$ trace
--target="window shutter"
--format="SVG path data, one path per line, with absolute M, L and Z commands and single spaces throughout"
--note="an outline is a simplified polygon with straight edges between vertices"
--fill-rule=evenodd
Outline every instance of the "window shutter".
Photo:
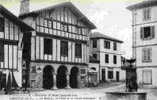
M 0 43 L 0 61 L 4 61 L 4 44 L 2 43 Z
M 155 36 L 155 26 L 152 26 L 151 29 L 151 33 L 153 39 Z
M 147 20 L 147 9 L 145 7 L 144 12 L 144 20 Z
M 149 15 L 148 13 L 149 16 L 149 19 L 151 19 L 151 8 L 149 8 L 148 11 Z
M 147 60 L 152 60 L 152 49 L 150 47 L 149 52 L 149 59 Z
M 144 54 L 145 56 L 145 51 L 146 50 L 142 49 L 142 61 L 144 61 L 144 56 L 145 58 Z
M 140 36 L 142 40 L 143 38 L 144 32 L 144 28 L 142 26 L 140 29 Z

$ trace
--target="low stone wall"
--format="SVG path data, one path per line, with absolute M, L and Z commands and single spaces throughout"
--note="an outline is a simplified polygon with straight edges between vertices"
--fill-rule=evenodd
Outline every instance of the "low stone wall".
M 145 95 L 148 95 L 144 92 L 106 92 L 106 97 L 107 95 L 108 100 L 147 100 L 147 96 Z

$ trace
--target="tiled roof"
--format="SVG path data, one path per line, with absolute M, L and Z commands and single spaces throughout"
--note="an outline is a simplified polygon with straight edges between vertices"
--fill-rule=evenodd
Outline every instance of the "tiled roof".
M 26 24 L 22 21 L 19 19 L 9 11 L 1 5 L 0 6 L 0 14 L 1 14 L 16 24 L 20 27 L 21 27 L 22 31 L 29 31 L 33 30 L 33 28 Z
M 123 41 L 117 39 L 106 35 L 102 34 L 98 32 L 95 32 L 91 34 L 90 37 L 92 39 L 105 39 L 118 42 L 123 43 Z
M 80 18 L 80 20 L 87 24 L 88 27 L 89 25 L 89 28 L 94 29 L 97 27 L 90 21 L 89 20 L 84 14 L 81 14 L 83 13 L 70 2 L 63 2 L 65 3 L 55 4 L 57 5 L 52 5 L 52 6 L 37 10 L 29 12 L 30 13 L 26 13 L 19 16 L 20 18 L 24 18 L 28 16 L 38 16 L 39 13 L 43 11 L 53 10 L 60 7 L 66 7 L 70 8 L 73 13 Z
M 131 10 L 136 9 L 144 8 L 145 7 L 156 6 L 157 4 L 157 0 L 147 0 L 143 1 L 139 3 L 128 6 L 127 9 Z

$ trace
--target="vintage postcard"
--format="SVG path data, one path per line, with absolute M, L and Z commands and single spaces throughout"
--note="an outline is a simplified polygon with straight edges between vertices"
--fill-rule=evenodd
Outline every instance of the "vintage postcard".
M 0 0 L 0 99 L 3 100 L 156 100 L 157 96 L 157 77 L 157 30 L 157 0 Z

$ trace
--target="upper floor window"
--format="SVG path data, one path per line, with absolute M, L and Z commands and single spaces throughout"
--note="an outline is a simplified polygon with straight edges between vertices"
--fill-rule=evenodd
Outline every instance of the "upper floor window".
M 155 27 L 153 26 L 149 26 L 145 27 L 141 27 L 141 39 L 145 40 L 149 40 L 155 37 Z
M 44 41 L 44 54 L 52 54 L 52 39 L 49 39 L 45 38 Z
M 4 32 L 4 18 L 0 17 L 0 32 Z
M 113 50 L 117 50 L 117 43 L 115 41 L 113 44 Z
M 75 46 L 75 57 L 80 58 L 82 57 L 82 45 L 80 43 L 76 43 Z
M 151 17 L 151 9 L 150 8 L 146 8 L 144 9 L 143 10 L 143 20 L 149 20 Z
M 83 29 L 80 27 L 78 27 L 78 32 L 79 34 L 83 34 Z
M 62 56 L 63 56 L 67 57 L 68 55 L 68 42 L 66 41 L 61 41 L 61 47 L 60 45 L 61 49 L 60 47 L 61 51 L 60 49 L 61 55 Z
M 62 22 L 61 26 L 61 30 L 66 32 L 70 31 L 68 29 L 68 25 L 67 24 L 63 24 Z
M 115 54 L 113 57 L 113 63 L 116 64 L 117 64 L 117 56 Z
M 97 40 L 95 39 L 93 39 L 93 48 L 97 48 Z
M 2 43 L 0 43 L 0 61 L 4 61 L 4 44 Z
M 93 54 L 93 56 L 96 60 L 97 58 L 97 54 Z
M 44 27 L 48 27 L 48 20 L 46 19 L 44 19 Z
M 143 48 L 142 51 L 142 61 L 145 62 L 151 62 L 152 60 L 152 48 Z
M 104 43 L 104 48 L 109 49 L 110 49 L 110 41 L 105 40 Z
M 105 63 L 109 63 L 109 54 L 105 54 Z

